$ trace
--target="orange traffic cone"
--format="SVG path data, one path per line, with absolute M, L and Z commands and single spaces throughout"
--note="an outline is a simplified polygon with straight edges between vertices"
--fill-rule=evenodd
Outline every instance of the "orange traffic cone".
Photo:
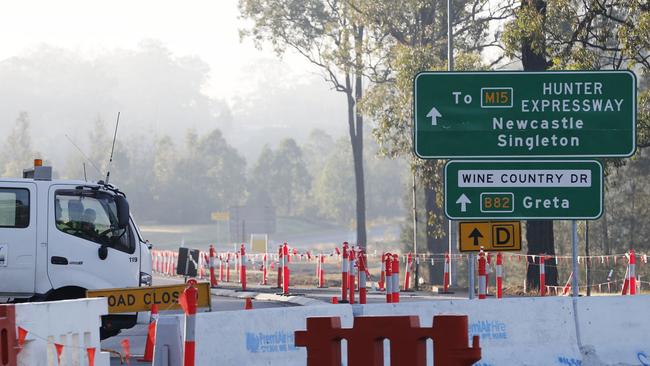
M 245 307 L 244 309 L 246 310 L 250 310 L 253 309 L 252 300 L 251 298 L 246 298 Z
M 137 360 L 140 362 L 153 362 L 154 348 L 155 343 L 156 325 L 158 318 L 158 308 L 156 304 L 153 304 L 151 311 L 151 320 L 149 325 L 148 330 L 145 349 L 145 353 L 142 359 Z

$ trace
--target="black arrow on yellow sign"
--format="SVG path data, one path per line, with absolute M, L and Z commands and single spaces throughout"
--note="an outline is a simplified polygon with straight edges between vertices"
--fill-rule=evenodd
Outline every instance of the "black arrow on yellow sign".
M 476 246 L 480 245 L 479 244 L 479 238 L 483 238 L 483 236 L 480 231 L 476 228 L 474 228 L 474 229 L 470 234 L 468 237 L 474 239 L 473 245 Z

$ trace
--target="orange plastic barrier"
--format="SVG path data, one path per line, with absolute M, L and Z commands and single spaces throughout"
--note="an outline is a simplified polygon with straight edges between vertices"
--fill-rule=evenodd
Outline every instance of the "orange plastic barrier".
M 478 336 L 473 336 L 473 347 L 467 347 L 468 331 L 468 317 L 461 315 L 434 316 L 432 328 L 420 328 L 418 316 L 355 317 L 353 328 L 345 329 L 341 327 L 340 317 L 323 317 L 307 318 L 307 331 L 295 331 L 295 346 L 307 347 L 307 366 L 333 366 L 341 364 L 341 339 L 347 339 L 348 361 L 349 366 L 384 366 L 383 342 L 387 338 L 390 342 L 390 365 L 401 365 L 422 366 L 426 365 L 426 339 L 432 339 L 434 350 L 434 365 L 460 366 L 471 365 L 481 359 L 481 353 Z

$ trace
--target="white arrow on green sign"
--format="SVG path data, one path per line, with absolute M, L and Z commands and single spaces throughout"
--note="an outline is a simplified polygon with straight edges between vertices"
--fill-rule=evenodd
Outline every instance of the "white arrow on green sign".
M 602 166 L 598 161 L 574 161 L 570 160 L 556 161 L 517 161 L 501 160 L 495 161 L 475 160 L 473 161 L 449 161 L 445 167 L 445 213 L 451 220 L 485 219 L 510 220 L 541 219 L 596 219 L 602 215 L 603 199 Z
M 633 155 L 636 147 L 636 77 L 631 71 L 605 71 L 523 72 L 424 72 L 417 75 L 414 82 L 414 150 L 420 158 L 473 158 L 570 157 L 624 157 Z

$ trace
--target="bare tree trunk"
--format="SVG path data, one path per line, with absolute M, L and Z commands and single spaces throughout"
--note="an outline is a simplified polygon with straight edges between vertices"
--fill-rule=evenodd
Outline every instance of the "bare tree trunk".
M 357 245 L 366 250 L 367 246 L 366 221 L 365 192 L 364 170 L 363 163 L 363 117 L 359 109 L 355 107 L 353 116 L 349 114 L 350 122 L 350 134 L 352 145 L 355 174 L 356 202 Z M 355 87 L 354 89 L 355 93 L 354 102 L 358 102 L 363 98 L 362 79 L 363 75 L 362 44 L 364 36 L 364 27 L 360 26 L 355 29 Z
M 554 256 L 555 254 L 553 230 L 553 220 L 528 220 L 526 224 L 526 235 L 528 246 L 528 255 L 535 255 L 535 259 L 528 257 L 529 264 L 527 272 L 527 288 L 539 288 L 539 259 L 538 255 L 543 254 Z M 545 71 L 549 65 L 543 50 L 540 55 L 531 47 L 532 40 L 523 39 L 522 44 L 522 63 L 525 71 Z M 558 276 L 555 258 L 545 261 L 545 267 L 546 275 L 545 280 L 547 285 L 556 286 Z M 521 7 L 533 7 L 545 17 L 546 11 L 546 0 L 522 0 Z
M 630 226 L 630 230 L 629 247 L 632 248 L 634 247 L 635 233 L 636 228 L 635 225 L 635 212 L 636 190 L 636 185 L 634 181 L 634 178 L 632 178 L 631 183 L 631 200 L 630 198 L 631 203 Z
M 608 229 L 607 210 L 604 206 L 603 208 L 602 223 L 603 247 L 603 251 L 605 255 L 610 255 L 611 253 L 610 245 L 609 240 Z
M 438 254 L 444 254 L 448 249 L 446 237 L 440 238 L 436 238 L 433 232 L 431 223 L 434 217 L 440 217 L 444 216 L 441 209 L 436 203 L 436 192 L 434 188 L 425 188 L 425 202 L 427 222 L 426 240 L 429 253 Z M 441 256 L 435 256 L 435 259 L 439 261 L 433 265 L 427 264 L 429 271 L 429 280 L 432 285 L 443 285 L 444 266 L 443 257 Z

